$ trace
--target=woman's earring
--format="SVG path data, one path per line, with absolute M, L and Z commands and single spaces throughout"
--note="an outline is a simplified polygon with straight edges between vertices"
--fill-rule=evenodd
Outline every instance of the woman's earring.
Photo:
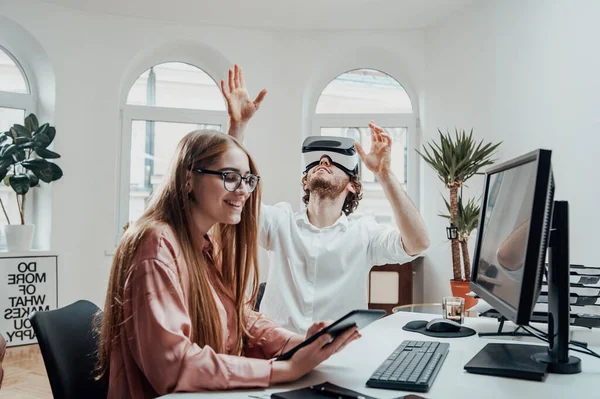
M 195 202 L 195 198 L 192 192 L 190 190 L 187 194 L 187 197 L 190 201 Z

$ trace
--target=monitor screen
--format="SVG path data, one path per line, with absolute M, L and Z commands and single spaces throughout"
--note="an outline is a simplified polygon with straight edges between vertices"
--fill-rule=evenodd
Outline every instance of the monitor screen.
M 474 278 L 476 284 L 514 309 L 518 308 L 521 293 L 529 232 L 536 182 L 537 167 L 538 163 L 534 160 L 515 167 L 489 174 L 487 198 L 481 203 L 485 204 L 482 214 L 480 252 Z

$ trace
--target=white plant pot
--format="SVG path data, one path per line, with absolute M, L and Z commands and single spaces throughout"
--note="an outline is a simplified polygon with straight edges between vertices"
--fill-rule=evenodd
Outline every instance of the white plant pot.
M 27 251 L 31 249 L 32 243 L 35 227 L 35 225 L 4 225 L 3 228 L 6 241 L 7 250 L 16 252 L 21 251 Z

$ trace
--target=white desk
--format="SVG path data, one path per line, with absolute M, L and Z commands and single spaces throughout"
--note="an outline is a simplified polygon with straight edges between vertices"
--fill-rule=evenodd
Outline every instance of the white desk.
M 403 340 L 434 340 L 450 343 L 450 350 L 429 392 L 416 394 L 429 398 L 449 399 L 486 398 L 584 398 L 600 396 L 600 359 L 574 352 L 570 353 L 582 359 L 582 372 L 574 375 L 549 374 L 544 382 L 539 382 L 488 376 L 468 373 L 462 368 L 476 353 L 488 343 L 496 342 L 520 341 L 525 343 L 545 345 L 542 341 L 528 337 L 481 338 L 476 335 L 470 337 L 449 339 L 435 338 L 402 330 L 402 326 L 408 321 L 417 320 L 428 320 L 440 316 L 436 315 L 402 312 L 398 312 L 374 323 L 362 330 L 362 338 L 352 343 L 340 353 L 336 354 L 306 376 L 292 384 L 281 385 L 265 390 L 240 390 L 221 392 L 170 394 L 162 397 L 174 399 L 216 397 L 223 398 L 250 398 L 249 395 L 266 396 L 266 394 L 309 386 L 327 381 L 378 398 L 397 398 L 411 392 L 367 388 L 365 384 L 372 373 Z M 577 328 L 571 328 L 571 338 L 589 343 L 589 347 L 596 352 L 600 352 L 600 331 Z M 465 318 L 465 325 L 473 328 L 479 332 L 492 332 L 497 330 L 498 324 L 497 320 L 486 318 Z M 504 329 L 509 332 L 514 326 L 510 323 L 506 323 Z

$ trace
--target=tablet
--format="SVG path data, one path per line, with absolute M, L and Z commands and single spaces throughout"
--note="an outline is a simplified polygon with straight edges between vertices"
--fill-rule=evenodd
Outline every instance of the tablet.
M 376 320 L 386 315 L 385 310 L 353 310 L 347 314 L 304 341 L 285 353 L 274 359 L 277 361 L 290 359 L 296 351 L 313 342 L 324 334 L 328 333 L 334 338 L 349 328 L 356 325 L 359 330 Z

